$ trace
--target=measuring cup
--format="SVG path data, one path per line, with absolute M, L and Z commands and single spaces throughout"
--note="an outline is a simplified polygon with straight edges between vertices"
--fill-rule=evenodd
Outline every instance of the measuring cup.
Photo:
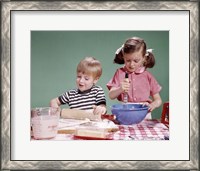
M 34 139 L 48 139 L 53 138 L 55 137 L 57 133 L 59 120 L 60 116 L 60 108 L 50 107 L 42 107 L 38 108 L 35 108 L 31 110 L 31 123 L 33 134 Z

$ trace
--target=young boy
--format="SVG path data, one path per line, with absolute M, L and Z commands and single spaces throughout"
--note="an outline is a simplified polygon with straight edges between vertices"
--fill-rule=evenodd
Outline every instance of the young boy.
M 58 97 L 51 100 L 50 102 L 50 106 L 53 107 L 57 107 L 64 104 L 68 104 L 70 109 L 75 109 L 76 109 L 74 113 L 81 112 L 78 110 L 91 111 L 94 115 L 98 115 L 105 114 L 106 112 L 106 100 L 105 95 L 103 90 L 100 86 L 96 85 L 95 85 L 98 81 L 102 73 L 102 69 L 101 64 L 99 61 L 92 57 L 86 57 L 85 59 L 81 60 L 77 67 L 77 75 L 76 82 L 77 88 L 69 90 Z M 73 114 L 73 110 L 69 111 Z

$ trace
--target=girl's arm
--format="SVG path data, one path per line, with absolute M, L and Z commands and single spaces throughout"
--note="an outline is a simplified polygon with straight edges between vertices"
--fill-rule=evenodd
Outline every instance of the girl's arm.
M 124 79 L 122 83 L 121 81 L 120 87 L 112 87 L 109 92 L 109 96 L 111 100 L 112 100 L 118 97 L 121 93 L 126 92 L 128 92 L 130 85 L 130 80 L 126 79 Z
M 57 99 L 59 98 L 55 98 L 51 100 L 50 103 L 50 107 L 59 107 L 61 104 L 59 100 Z
M 119 96 L 123 91 L 124 90 L 120 88 L 122 87 L 112 87 L 109 92 L 109 97 L 112 101 L 113 100 Z
M 152 96 L 153 100 L 153 102 L 149 104 L 149 111 L 152 111 L 156 108 L 160 107 L 162 103 L 162 101 L 159 93 L 156 93 L 156 94 Z

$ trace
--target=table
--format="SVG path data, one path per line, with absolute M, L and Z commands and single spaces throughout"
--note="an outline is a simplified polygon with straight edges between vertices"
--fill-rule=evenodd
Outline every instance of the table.
M 119 130 L 115 132 L 111 132 L 109 135 L 109 139 L 116 140 L 169 140 L 169 127 L 166 125 L 160 122 L 159 120 L 154 119 L 152 120 L 145 120 L 138 124 L 130 125 L 117 125 L 119 129 Z M 49 140 L 61 141 L 74 140 L 83 140 L 81 139 L 76 139 L 78 138 L 74 137 L 74 134 L 57 134 L 57 136 Z M 33 137 L 32 140 L 34 140 Z

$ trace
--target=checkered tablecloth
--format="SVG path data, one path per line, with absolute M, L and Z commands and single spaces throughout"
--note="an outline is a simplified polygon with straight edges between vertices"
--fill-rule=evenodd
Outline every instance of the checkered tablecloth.
M 168 126 L 165 125 L 157 120 L 146 120 L 138 124 L 132 125 L 118 125 L 119 129 L 119 131 L 112 133 L 110 133 L 109 137 L 113 140 L 169 140 L 169 130 Z M 50 140 L 75 140 L 74 135 L 72 134 L 57 134 L 57 136 Z
M 114 134 L 113 135 L 113 139 L 116 140 L 130 140 L 128 139 L 137 140 L 168 140 L 169 138 L 169 127 L 161 123 L 157 120 L 147 120 L 140 123 L 141 124 L 131 125 L 119 125 L 119 131 Z

